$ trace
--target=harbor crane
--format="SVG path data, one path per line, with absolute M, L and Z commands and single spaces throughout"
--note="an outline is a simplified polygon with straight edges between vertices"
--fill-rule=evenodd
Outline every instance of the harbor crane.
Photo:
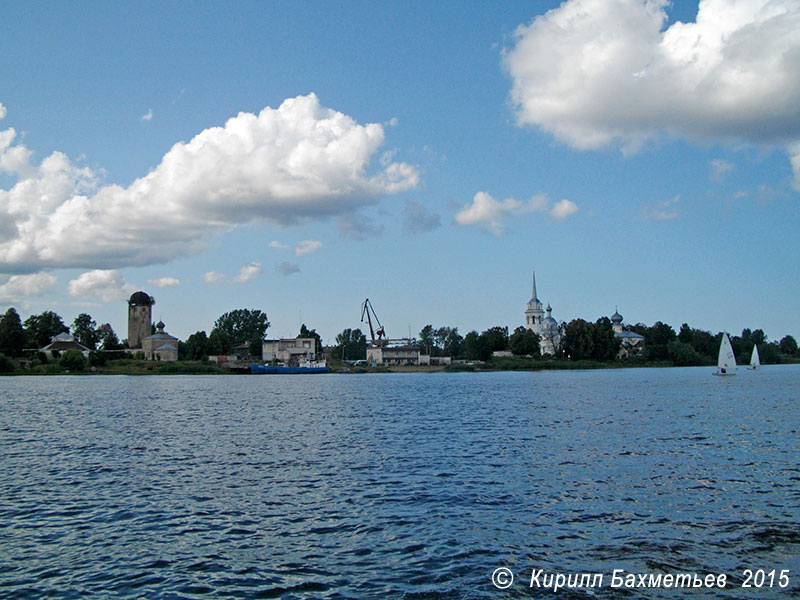
M 361 318 L 361 322 L 363 323 L 366 316 L 370 331 L 371 341 L 374 346 L 384 346 L 387 342 L 385 331 L 379 320 L 369 299 L 368 298 L 362 303 Z M 373 324 L 373 317 L 377 325 L 377 329 L 374 329 Z

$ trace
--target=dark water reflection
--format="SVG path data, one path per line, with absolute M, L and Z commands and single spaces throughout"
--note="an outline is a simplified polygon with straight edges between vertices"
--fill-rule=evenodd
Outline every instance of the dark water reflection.
M 644 598 L 779 598 L 800 596 L 800 474 L 798 446 L 800 367 L 769 367 L 728 379 L 712 378 L 708 369 L 655 369 L 587 372 L 332 376 L 4 378 L 0 382 L 0 597 L 285 598 Z M 614 568 L 639 573 L 727 573 L 726 590 L 529 590 L 532 567 L 554 573 L 605 573 L 607 586 Z M 790 589 L 740 589 L 744 569 L 790 569 Z M 499 566 L 511 568 L 518 580 L 506 591 L 494 589 L 490 575 Z

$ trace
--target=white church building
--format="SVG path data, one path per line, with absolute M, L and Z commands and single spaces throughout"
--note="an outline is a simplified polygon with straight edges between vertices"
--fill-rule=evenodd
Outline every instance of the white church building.
M 532 298 L 528 301 L 525 313 L 525 327 L 540 336 L 540 351 L 542 355 L 554 355 L 560 347 L 561 343 L 561 330 L 558 323 L 551 315 L 552 309 L 549 303 L 546 309 L 546 315 L 541 302 L 537 296 L 535 273 L 534 269 L 533 276 L 533 281 Z

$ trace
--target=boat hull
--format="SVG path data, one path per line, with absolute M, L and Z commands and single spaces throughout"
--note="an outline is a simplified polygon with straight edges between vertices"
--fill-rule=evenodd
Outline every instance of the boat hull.
M 330 367 L 326 366 L 304 367 L 300 366 L 296 367 L 251 364 L 250 367 L 251 373 L 256 374 L 300 374 L 323 373 L 330 372 Z

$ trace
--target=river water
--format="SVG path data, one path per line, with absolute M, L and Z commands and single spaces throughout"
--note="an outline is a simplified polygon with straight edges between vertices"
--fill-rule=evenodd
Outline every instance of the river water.
M 315 375 L 311 376 L 9 377 L 0 379 L 0 598 L 618 598 L 800 598 L 800 366 L 770 366 L 728 378 L 712 377 L 710 368 L 514 373 Z M 671 587 L 611 587 L 613 572 L 647 575 L 663 574 L 725 575 L 727 585 L 688 590 Z M 577 582 L 579 574 L 603 575 L 603 580 L 553 591 L 558 574 Z M 747 584 L 746 568 L 761 576 Z

